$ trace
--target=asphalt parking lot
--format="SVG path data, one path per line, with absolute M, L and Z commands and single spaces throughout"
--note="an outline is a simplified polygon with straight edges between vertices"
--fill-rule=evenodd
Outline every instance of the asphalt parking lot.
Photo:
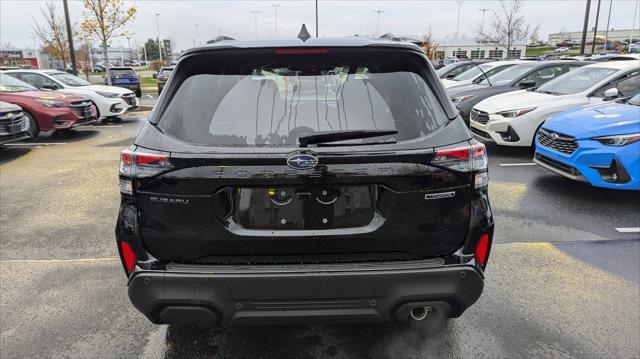
M 520 357 L 609 357 L 630 358 L 640 356 L 640 233 L 628 233 L 628 228 L 640 227 L 640 193 L 603 190 L 572 182 L 531 164 L 531 151 L 488 147 L 490 158 L 490 193 L 497 226 L 483 297 L 461 317 L 450 321 L 437 333 L 427 334 L 424 328 L 375 325 L 320 325 L 296 327 L 252 327 L 223 330 L 192 327 L 155 326 L 133 308 L 126 295 L 125 278 L 117 254 L 113 232 L 119 201 L 117 167 L 120 150 L 131 143 L 146 114 L 142 113 L 126 116 L 116 123 L 80 128 L 63 133 L 46 134 L 28 144 L 7 146 L 0 153 L 0 357 L 136 357 L 163 358 L 192 357 L 240 358 L 327 357 L 333 358 Z

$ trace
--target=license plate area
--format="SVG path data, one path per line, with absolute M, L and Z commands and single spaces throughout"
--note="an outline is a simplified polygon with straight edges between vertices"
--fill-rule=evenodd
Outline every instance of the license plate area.
M 371 186 L 314 186 L 253 188 L 236 188 L 234 202 L 234 220 L 242 227 L 248 229 L 275 230 L 314 230 L 361 227 L 369 224 L 374 217 L 373 190 Z

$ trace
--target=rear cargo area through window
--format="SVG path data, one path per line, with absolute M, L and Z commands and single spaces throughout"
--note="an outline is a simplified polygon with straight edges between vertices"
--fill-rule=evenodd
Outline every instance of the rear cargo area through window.
M 299 137 L 328 131 L 357 130 L 398 130 L 397 134 L 380 138 L 344 141 L 347 143 L 364 143 L 384 141 L 406 141 L 426 136 L 448 122 L 447 116 L 423 76 L 426 67 L 415 53 L 349 53 L 345 51 L 336 53 L 279 55 L 272 52 L 248 52 L 238 51 L 233 54 L 199 55 L 182 62 L 182 71 L 176 70 L 178 84 L 171 93 L 169 102 L 158 121 L 158 127 L 167 135 L 192 144 L 215 146 L 296 146 Z

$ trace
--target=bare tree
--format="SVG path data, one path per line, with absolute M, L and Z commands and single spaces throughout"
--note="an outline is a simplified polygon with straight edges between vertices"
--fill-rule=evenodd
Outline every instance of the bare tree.
M 529 36 L 529 40 L 531 44 L 532 43 L 536 45 L 538 45 L 540 41 L 540 24 L 536 25 Z
M 34 20 L 33 27 L 35 37 L 42 42 L 45 53 L 54 58 L 62 59 L 63 67 L 66 69 L 67 60 L 69 55 L 69 46 L 68 37 L 66 31 L 66 26 L 64 17 L 60 14 L 55 3 L 46 1 L 45 5 L 40 9 L 45 21 L 44 24 L 40 24 Z
M 85 7 L 84 19 L 82 23 L 82 29 L 89 34 L 94 35 L 100 43 L 103 50 L 105 67 L 108 73 L 109 63 L 108 52 L 107 50 L 109 43 L 113 37 L 121 36 L 126 33 L 123 30 L 124 26 L 135 17 L 137 10 L 135 6 L 127 8 L 122 0 L 84 0 L 84 9 Z M 107 74 L 106 78 L 109 85 L 111 85 L 111 77 Z
M 422 49 L 428 58 L 431 60 L 435 59 L 437 54 L 437 49 L 439 45 L 435 40 L 433 36 L 431 27 L 430 25 L 428 31 L 424 34 L 423 34 L 421 46 Z
M 498 10 L 492 10 L 493 18 L 491 24 L 482 29 L 478 25 L 478 41 L 482 43 L 490 43 L 506 49 L 508 58 L 510 58 L 510 52 L 512 45 L 519 41 L 526 39 L 529 32 L 529 28 L 524 19 L 524 15 L 522 11 L 522 6 L 523 0 L 500 0 L 500 5 Z

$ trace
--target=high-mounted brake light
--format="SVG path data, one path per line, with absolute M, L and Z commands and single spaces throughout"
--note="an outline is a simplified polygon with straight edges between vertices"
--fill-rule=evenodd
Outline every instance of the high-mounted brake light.
M 119 244 L 120 253 L 121 257 L 126 273 L 129 274 L 133 271 L 136 261 L 136 255 L 133 249 L 129 243 L 124 241 L 120 241 Z
M 486 265 L 488 260 L 490 245 L 490 239 L 489 234 L 483 234 L 479 239 L 476 245 L 475 252 L 475 257 L 479 264 L 484 268 Z
M 167 153 L 146 151 L 135 151 L 128 149 L 121 151 L 119 172 L 121 176 L 130 178 L 120 178 L 120 189 L 122 193 L 131 194 L 132 192 L 131 178 L 141 178 L 150 177 L 165 172 L 174 168 Z
M 278 49 L 274 50 L 274 54 L 279 55 L 284 55 L 305 54 L 328 54 L 330 49 L 326 48 L 284 48 L 282 49 Z

